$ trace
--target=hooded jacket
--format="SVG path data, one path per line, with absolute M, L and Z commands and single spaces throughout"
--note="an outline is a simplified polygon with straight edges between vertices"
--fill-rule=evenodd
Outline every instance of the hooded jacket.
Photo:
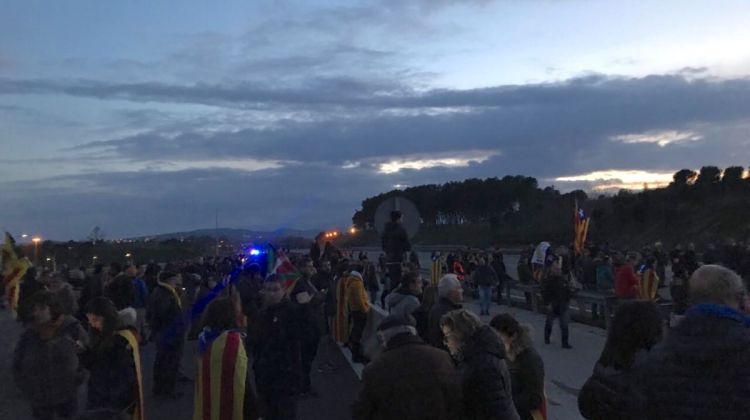
M 82 380 L 79 369 L 76 341 L 87 342 L 86 334 L 77 320 L 70 316 L 62 316 L 59 320 L 53 321 L 48 325 L 38 329 L 34 327 L 27 328 L 22 334 L 14 352 L 13 365 L 13 372 L 15 381 L 25 396 L 31 400 L 32 406 L 49 406 L 66 403 L 77 398 L 77 386 Z
M 363 387 L 353 407 L 353 418 L 357 420 L 380 420 L 401 419 L 424 420 L 453 420 L 460 418 L 461 404 L 461 389 L 458 374 L 449 355 L 424 343 L 420 338 L 404 332 L 391 338 L 386 348 L 377 359 L 366 366 L 362 378 Z
M 421 304 L 418 296 L 408 290 L 404 290 L 403 288 L 400 288 L 387 296 L 385 301 L 387 309 L 388 309 L 391 315 L 399 315 L 403 317 L 407 315 L 412 315 L 413 312 L 419 308 Z
M 733 419 L 746 418 L 750 412 L 750 326 L 750 319 L 738 311 L 725 306 L 704 304 L 695 306 L 686 311 L 686 316 L 677 326 L 670 330 L 663 342 L 651 351 L 636 381 L 646 398 L 647 418 L 656 420 L 683 419 Z
M 505 352 L 498 336 L 489 326 L 482 326 L 464 343 L 459 359 L 458 366 L 462 387 L 464 418 L 474 420 L 519 420 L 519 416 L 514 407 L 510 374 L 505 362 Z

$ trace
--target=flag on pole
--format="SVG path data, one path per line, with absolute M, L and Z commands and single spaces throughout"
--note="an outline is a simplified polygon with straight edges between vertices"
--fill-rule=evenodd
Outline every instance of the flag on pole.
M 273 257 L 272 269 L 269 271 L 269 275 L 276 275 L 282 282 L 285 292 L 287 295 L 292 292 L 297 281 L 301 276 L 300 274 L 283 251 L 278 250 L 274 250 L 271 248 L 268 253 L 269 257 L 269 263 Z
M 582 254 L 586 241 L 590 220 L 583 209 L 578 206 L 577 199 L 575 203 L 574 224 L 574 230 L 575 234 L 574 243 L 574 249 L 576 254 L 578 255 Z
M 30 265 L 25 259 L 19 259 L 15 252 L 15 241 L 9 233 L 5 231 L 5 241 L 2 248 L 2 263 L 3 269 L 2 271 L 7 300 L 14 318 L 17 316 L 18 302 L 20 287 L 23 278 Z

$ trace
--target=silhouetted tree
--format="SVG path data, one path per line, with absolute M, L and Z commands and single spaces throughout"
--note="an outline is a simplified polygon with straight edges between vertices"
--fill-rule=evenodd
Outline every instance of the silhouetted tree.
M 700 170 L 700 172 L 696 181 L 696 185 L 711 185 L 719 183 L 721 174 L 721 170 L 715 166 L 703 166 Z
M 679 187 L 685 187 L 694 183 L 696 179 L 698 174 L 694 171 L 689 169 L 683 169 L 673 174 L 673 179 L 672 186 Z

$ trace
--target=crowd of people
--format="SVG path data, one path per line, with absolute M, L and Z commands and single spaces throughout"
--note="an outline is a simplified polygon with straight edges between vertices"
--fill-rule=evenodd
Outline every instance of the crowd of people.
M 317 356 L 321 347 L 337 343 L 350 351 L 352 361 L 363 365 L 362 387 L 350 410 L 354 419 L 388 419 L 533 420 L 548 419 L 544 363 L 534 345 L 529 328 L 507 312 L 489 318 L 492 299 L 502 299 L 503 283 L 510 280 L 500 249 L 433 255 L 442 274 L 436 283 L 424 278 L 396 211 L 383 235 L 383 254 L 374 262 L 364 253 L 355 256 L 316 241 L 309 254 L 286 254 L 291 270 L 268 273 L 265 266 L 242 255 L 138 266 L 114 264 L 54 272 L 28 271 L 21 285 L 17 320 L 25 327 L 14 352 L 13 374 L 36 419 L 145 419 L 144 391 L 164 400 L 184 397 L 183 384 L 193 384 L 194 419 L 295 419 L 299 399 L 318 397 L 311 378 L 316 358 L 318 371 L 337 370 L 336 362 Z M 575 286 L 614 293 L 620 301 L 602 354 L 579 395 L 580 413 L 588 419 L 645 419 L 742 418 L 750 409 L 750 342 L 745 281 L 731 269 L 742 273 L 743 257 L 734 243 L 721 253 L 704 252 L 702 261 L 691 246 L 664 253 L 660 244 L 634 252 L 619 252 L 595 245 L 579 256 L 569 250 L 544 243 L 522 250 L 517 269 L 520 283 L 540 284 L 547 315 L 543 340 L 550 345 L 555 319 L 559 322 L 561 347 L 570 349 L 568 306 Z M 666 331 L 655 289 L 666 286 L 667 266 L 675 308 L 684 318 Z M 380 305 L 387 315 L 375 328 L 379 351 L 367 351 L 365 331 L 373 305 Z M 140 350 L 154 345 L 153 389 L 144 390 Z M 195 341 L 198 372 L 192 380 L 182 373 L 188 341 Z M 464 306 L 465 292 L 478 295 L 479 316 Z M 86 407 L 78 407 L 78 387 L 86 387 Z

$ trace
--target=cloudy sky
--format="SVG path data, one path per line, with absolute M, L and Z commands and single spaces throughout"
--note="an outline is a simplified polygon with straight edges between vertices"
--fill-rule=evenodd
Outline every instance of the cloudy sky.
M 629 2 L 560 0 L 198 1 L 53 1 L 13 0 L 4 2 L 0 20 L 0 228 L 58 239 L 82 239 L 98 224 L 111 238 L 211 227 L 218 208 L 221 226 L 258 229 L 346 227 L 362 199 L 395 187 L 522 173 L 563 190 L 655 186 L 668 181 L 677 169 L 750 164 L 750 3 L 743 0 L 634 0 Z

